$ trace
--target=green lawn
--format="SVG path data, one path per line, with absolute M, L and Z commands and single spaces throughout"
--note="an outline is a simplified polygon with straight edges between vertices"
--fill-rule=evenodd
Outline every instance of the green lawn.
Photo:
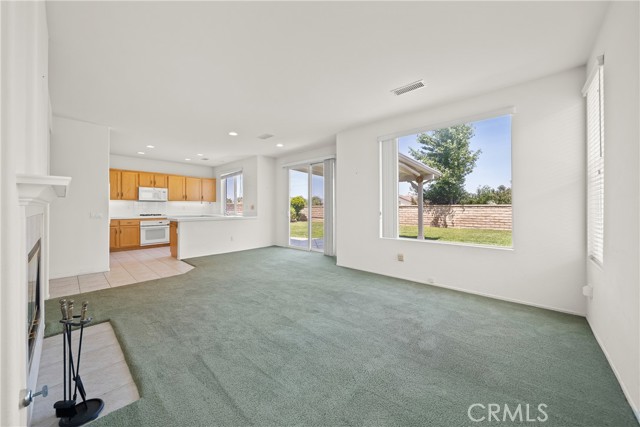
M 508 247 L 512 247 L 512 235 L 511 231 L 500 230 L 478 229 L 444 228 L 425 227 L 425 240 L 430 240 L 448 242 L 457 242 L 498 246 Z M 299 221 L 301 222 L 290 223 L 290 237 L 301 238 L 308 238 L 308 221 Z M 400 238 L 417 238 L 417 226 L 408 226 L 400 225 Z M 314 221 L 312 224 L 312 238 L 319 238 L 323 237 L 323 221 Z
M 308 221 L 298 221 L 300 222 L 290 223 L 290 237 L 307 238 L 308 236 Z M 312 221 L 312 238 L 319 238 L 323 237 L 323 221 Z
M 452 242 L 458 242 L 508 247 L 512 247 L 512 235 L 511 231 L 500 230 L 478 229 L 445 228 L 425 227 L 425 240 L 432 240 Z M 408 226 L 400 225 L 400 238 L 417 238 L 417 226 Z

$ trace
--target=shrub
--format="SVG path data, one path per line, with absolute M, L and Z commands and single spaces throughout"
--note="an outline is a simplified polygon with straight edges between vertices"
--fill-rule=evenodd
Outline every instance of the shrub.
M 290 205 L 295 211 L 295 215 L 296 219 L 299 219 L 299 214 L 302 209 L 306 206 L 306 201 L 303 196 L 296 196 L 292 198 L 291 197 Z
M 295 209 L 292 207 L 290 207 L 290 222 L 296 222 L 297 220 L 297 215 Z

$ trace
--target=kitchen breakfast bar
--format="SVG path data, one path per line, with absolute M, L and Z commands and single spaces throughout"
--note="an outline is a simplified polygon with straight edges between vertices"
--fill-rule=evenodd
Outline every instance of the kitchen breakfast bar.
M 171 254 L 179 260 L 184 259 L 250 249 L 265 246 L 256 241 L 256 236 L 265 236 L 265 241 L 268 241 L 270 230 L 264 230 L 264 223 L 256 216 L 227 216 L 210 214 L 204 215 L 168 215 L 167 218 L 170 222 L 170 242 Z

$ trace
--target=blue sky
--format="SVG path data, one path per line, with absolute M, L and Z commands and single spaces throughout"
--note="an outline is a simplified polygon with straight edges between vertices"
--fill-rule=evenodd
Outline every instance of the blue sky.
M 290 197 L 294 197 L 300 195 L 308 200 L 308 173 L 298 171 L 291 169 L 290 172 Z M 312 179 L 312 194 L 321 198 L 324 199 L 324 177 L 314 175 Z
M 500 185 L 511 187 L 511 116 L 507 115 L 479 121 L 472 122 L 475 132 L 470 144 L 472 150 L 483 150 L 473 172 L 466 177 L 465 189 L 469 192 L 475 192 L 479 186 L 488 185 L 494 188 Z M 418 148 L 417 135 L 413 134 L 398 139 L 398 148 L 400 153 L 409 155 L 409 147 Z M 399 194 L 408 194 L 410 187 L 408 183 L 399 183 Z

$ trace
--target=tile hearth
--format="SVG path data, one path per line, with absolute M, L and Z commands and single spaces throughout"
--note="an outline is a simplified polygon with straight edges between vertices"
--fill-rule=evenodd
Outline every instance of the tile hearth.
M 81 369 L 80 374 L 87 393 L 87 399 L 98 398 L 104 400 L 105 406 L 100 416 L 105 415 L 140 399 L 137 387 L 131 376 L 129 369 L 116 336 L 109 322 L 105 322 L 85 328 L 84 332 Z M 31 421 L 31 427 L 50 427 L 57 426 L 60 419 L 55 417 L 54 403 L 63 399 L 62 344 L 62 335 L 57 335 L 45 339 L 43 343 L 43 349 L 37 384 L 38 391 L 46 384 L 49 389 L 48 397 L 37 397 L 34 401 L 34 406 Z M 78 332 L 74 332 L 73 337 L 74 356 L 77 348 Z

